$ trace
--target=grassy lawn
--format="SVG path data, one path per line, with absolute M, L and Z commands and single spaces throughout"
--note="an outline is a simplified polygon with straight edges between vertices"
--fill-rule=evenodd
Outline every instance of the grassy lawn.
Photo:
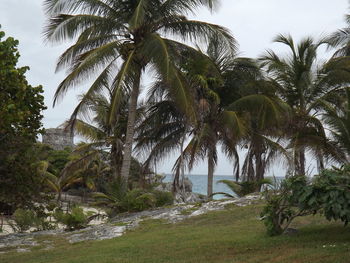
M 318 217 L 308 217 L 299 219 L 292 227 L 299 227 L 299 233 L 291 236 L 269 237 L 265 234 L 264 225 L 257 219 L 261 209 L 258 205 L 243 208 L 233 207 L 227 211 L 215 212 L 193 218 L 175 225 L 167 224 L 161 221 L 147 221 L 139 228 L 126 234 L 122 237 L 111 240 L 70 244 L 61 239 L 54 239 L 56 248 L 46 251 L 39 247 L 28 253 L 20 253 L 12 252 L 0 255 L 0 263 L 62 263 L 89 263 L 126 262 L 135 263 L 180 262 L 226 262 L 259 263 L 263 262 L 272 263 L 294 262 L 303 263 L 315 262 L 330 263 L 350 263 L 350 230 L 337 223 L 330 223 Z

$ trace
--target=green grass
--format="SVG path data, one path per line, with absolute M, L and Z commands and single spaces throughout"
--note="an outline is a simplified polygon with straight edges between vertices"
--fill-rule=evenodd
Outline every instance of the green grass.
M 302 263 L 320 262 L 325 263 L 335 263 L 350 262 L 350 230 L 337 223 L 330 223 L 317 216 L 301 218 L 293 225 L 299 228 L 299 233 L 291 236 L 267 237 L 263 224 L 257 219 L 262 208 L 258 205 L 244 208 L 234 207 L 227 211 L 215 212 L 189 219 L 181 223 L 173 225 L 164 223 L 164 221 L 152 220 L 142 223 L 138 229 L 129 232 L 122 237 L 111 240 L 78 243 L 70 244 L 60 238 L 56 240 L 51 238 L 57 247 L 48 251 L 38 248 L 29 253 L 20 253 L 12 252 L 0 255 L 0 263 L 18 262 L 33 263 L 88 263 L 127 262 L 134 263 L 187 262 L 192 263 L 196 262 L 259 263 L 263 262 L 272 263 L 281 263 L 285 262 Z

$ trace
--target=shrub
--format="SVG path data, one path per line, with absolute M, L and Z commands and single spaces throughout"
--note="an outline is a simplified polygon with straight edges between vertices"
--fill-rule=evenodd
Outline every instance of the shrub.
M 15 231 L 24 232 L 37 225 L 37 217 L 34 211 L 30 210 L 27 210 L 19 208 L 14 212 L 13 217 L 12 217 L 15 223 L 15 225 L 11 225 L 11 226 L 14 230 Z
M 151 192 L 154 194 L 154 195 L 156 199 L 156 207 L 160 207 L 168 205 L 172 205 L 174 200 L 173 195 L 171 192 L 168 192 L 155 190 Z
M 64 224 L 66 227 L 66 229 L 70 231 L 84 228 L 86 227 L 89 221 L 89 216 L 91 216 L 91 214 L 86 214 L 81 207 L 76 206 L 72 208 L 70 212 L 64 212 L 61 210 L 56 210 L 54 214 L 55 219 L 60 223 Z
M 103 188 L 103 192 L 98 192 L 91 195 L 96 199 L 95 205 L 104 206 L 108 215 L 112 217 L 121 212 L 132 211 L 141 211 L 152 208 L 167 205 L 173 204 L 173 198 L 172 193 L 155 190 L 147 188 L 147 189 L 136 188 L 131 190 L 127 190 L 125 184 L 121 178 L 117 178 Z
M 265 192 L 265 196 L 267 203 L 261 214 L 262 218 L 267 229 L 267 233 L 271 236 L 282 234 L 289 226 L 294 219 L 299 216 L 303 216 L 316 213 L 318 209 L 311 205 L 306 201 L 312 192 L 312 188 L 310 188 L 310 184 L 304 176 L 295 176 L 285 180 L 280 184 L 279 189 L 271 190 Z
M 350 166 L 345 166 L 340 169 L 335 168 L 323 171 L 320 175 L 315 176 L 313 180 L 308 182 L 305 177 L 299 176 L 289 178 L 282 183 L 280 189 L 273 191 L 268 191 L 266 195 L 267 203 L 261 215 L 263 219 L 269 235 L 278 235 L 284 232 L 295 217 L 319 213 L 325 216 L 327 220 L 341 220 L 346 226 L 350 219 Z
M 132 190 L 127 192 L 127 193 L 124 199 L 125 207 L 128 211 L 142 211 L 156 206 L 156 199 L 154 195 L 141 189 L 134 189 Z

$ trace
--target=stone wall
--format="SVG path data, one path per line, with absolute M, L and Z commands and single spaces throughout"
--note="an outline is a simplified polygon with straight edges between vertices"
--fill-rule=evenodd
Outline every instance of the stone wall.
M 42 142 L 49 145 L 55 149 L 56 150 L 62 150 L 66 147 L 70 147 L 73 148 L 74 146 L 74 138 L 73 133 L 72 135 L 70 131 L 63 130 L 65 129 L 56 128 L 52 128 L 50 129 L 46 129 L 46 131 L 44 135 L 43 136 Z

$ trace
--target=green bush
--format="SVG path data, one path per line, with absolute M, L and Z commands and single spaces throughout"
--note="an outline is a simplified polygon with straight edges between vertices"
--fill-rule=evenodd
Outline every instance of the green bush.
M 14 223 L 10 225 L 15 232 L 23 232 L 28 231 L 32 227 L 34 231 L 45 230 L 55 229 L 55 225 L 48 221 L 47 220 L 48 214 L 44 213 L 41 209 L 37 208 L 37 210 L 31 210 L 19 208 L 14 213 L 12 217 Z
M 171 192 L 167 192 L 155 190 L 151 192 L 154 194 L 154 195 L 156 199 L 156 207 L 160 207 L 168 205 L 172 205 L 174 200 L 173 195 Z
M 319 213 L 325 216 L 327 220 L 341 220 L 346 226 L 350 220 L 350 165 L 337 169 L 335 168 L 323 171 L 320 175 L 315 176 L 312 181 L 307 181 L 305 177 L 301 176 L 292 177 L 284 181 L 281 185 L 280 189 L 273 191 L 268 191 L 266 195 L 267 203 L 261 215 L 263 219 L 269 235 L 278 235 L 284 232 L 296 217 Z
M 89 216 L 92 216 L 89 214 L 85 214 L 82 208 L 77 206 L 72 208 L 70 212 L 64 212 L 61 210 L 56 210 L 54 214 L 54 218 L 60 223 L 64 224 L 66 227 L 66 229 L 70 231 L 84 228 L 86 227 L 89 221 Z
M 173 198 L 172 193 L 154 190 L 151 188 L 142 189 L 140 188 L 135 188 L 131 190 L 127 190 L 124 183 L 122 179 L 118 178 L 103 187 L 103 192 L 94 193 L 93 196 L 96 200 L 95 205 L 104 206 L 108 215 L 112 217 L 122 212 L 129 212 L 142 211 L 144 210 L 171 204 L 173 203 Z
M 146 192 L 144 190 L 140 189 L 134 189 L 132 190 L 127 192 L 126 197 L 125 195 L 124 201 L 125 207 L 127 211 L 142 211 L 151 208 L 155 207 L 157 201 L 155 197 L 152 193 Z
M 37 226 L 38 222 L 38 219 L 35 212 L 31 210 L 27 210 L 19 208 L 14 213 L 12 219 L 14 220 L 15 224 L 16 225 L 11 225 L 11 226 L 15 231 L 24 232 L 28 230 L 32 227 L 33 227 Z

